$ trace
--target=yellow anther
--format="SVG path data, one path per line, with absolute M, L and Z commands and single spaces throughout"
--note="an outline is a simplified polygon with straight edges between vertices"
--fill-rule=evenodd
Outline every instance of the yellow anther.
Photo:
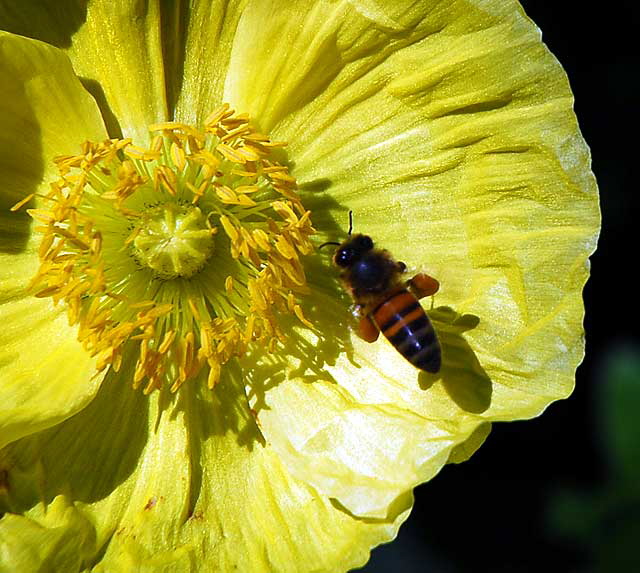
M 144 148 L 131 144 L 124 149 L 124 153 L 133 159 L 144 161 L 153 161 L 159 159 L 160 155 L 160 151 Z
M 285 258 L 290 259 L 296 258 L 297 254 L 296 250 L 287 239 L 285 235 L 280 235 L 276 242 L 276 248 Z
M 211 126 L 215 126 L 221 121 L 227 117 L 231 116 L 234 112 L 230 108 L 229 104 L 225 103 L 215 110 L 205 119 L 204 124 L 208 130 Z
M 174 141 L 171 145 L 171 156 L 173 163 L 178 170 L 181 171 L 186 167 L 187 163 L 185 150 Z
M 223 143 L 219 143 L 216 148 L 220 153 L 223 157 L 229 161 L 244 164 L 247 160 L 239 151 L 228 145 Z
M 209 389 L 213 389 L 218 382 L 220 378 L 220 372 L 221 370 L 219 362 L 208 362 L 209 366 L 209 372 L 207 380 L 207 385 Z
M 248 196 L 243 194 L 239 196 L 237 200 L 237 204 L 243 206 L 248 207 L 252 207 L 258 204 Z
M 306 318 L 303 313 L 302 308 L 297 303 L 294 307 L 294 313 L 299 320 L 306 326 L 310 328 L 313 328 L 313 324 L 309 321 Z
M 219 139 L 222 142 L 232 141 L 230 140 L 236 139 L 240 136 L 248 135 L 251 131 L 245 122 L 238 127 L 229 131 Z
M 33 193 L 28 195 L 10 208 L 10 211 L 14 212 L 19 210 L 20 209 L 26 204 L 30 202 L 35 196 L 35 194 Z
M 269 252 L 271 249 L 271 245 L 269 241 L 269 236 L 264 230 L 260 229 L 255 229 L 252 231 L 252 235 L 257 247 L 261 249 L 266 252 Z
M 235 152 L 245 161 L 258 161 L 263 154 L 259 152 L 259 150 L 246 145 L 235 149 Z
M 215 186 L 215 191 L 216 195 L 220 198 L 223 203 L 230 204 L 238 204 L 238 197 L 229 187 L 221 185 Z
M 168 122 L 163 122 L 152 124 L 148 126 L 149 131 L 153 132 L 158 131 L 163 131 L 184 130 L 185 124 L 170 121 Z
M 55 237 L 54 233 L 49 233 L 44 235 L 43 239 L 40 245 L 38 250 L 40 259 L 45 259 L 51 248 L 53 244 Z
M 260 190 L 260 187 L 257 185 L 241 185 L 235 188 L 235 192 L 239 194 L 247 194 L 254 193 Z
M 220 221 L 226 233 L 233 243 L 237 242 L 239 237 L 239 233 L 230 221 L 227 216 L 220 216 Z
M 159 354 L 165 354 L 169 349 L 173 343 L 177 334 L 175 330 L 169 330 L 165 335 L 163 340 L 158 349 Z
M 137 351 L 131 383 L 146 394 L 165 385 L 175 392 L 189 380 L 200 377 L 212 389 L 224 374 L 224 366 L 253 344 L 272 352 L 287 334 L 278 326 L 277 312 L 292 312 L 305 326 L 312 326 L 302 312 L 297 296 L 307 289 L 300 255 L 311 252 L 310 235 L 314 233 L 310 220 L 297 195 L 295 180 L 271 155 L 271 150 L 284 144 L 253 130 L 247 115 L 238 115 L 225 103 L 208 117 L 203 130 L 174 121 L 153 124 L 149 147 L 138 146 L 126 138 L 83 143 L 78 154 L 55 158 L 61 176 L 50 184 L 46 194 L 31 194 L 11 207 L 15 211 L 34 201 L 36 207 L 26 210 L 37 223 L 33 230 L 43 234 L 39 250 L 40 266 L 30 284 L 35 296 L 66 304 L 69 323 L 77 325 L 80 343 L 96 358 L 97 371 L 121 369 L 123 358 Z M 219 226 L 225 230 L 216 236 Z
M 176 196 L 178 189 L 176 173 L 168 167 L 164 166 L 159 166 L 154 173 L 154 183 L 156 191 L 160 191 L 160 186 L 172 196 Z
M 51 211 L 43 209 L 28 209 L 27 212 L 31 217 L 38 221 L 45 223 L 52 223 L 56 221 L 56 217 Z

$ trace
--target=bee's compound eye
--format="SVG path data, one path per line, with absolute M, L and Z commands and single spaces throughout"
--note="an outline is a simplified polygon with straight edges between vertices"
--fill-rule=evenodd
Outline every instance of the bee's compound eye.
M 374 245 L 372 240 L 370 236 L 364 235 L 360 235 L 354 240 L 356 248 L 363 253 L 372 249 Z
M 335 256 L 335 262 L 338 266 L 345 267 L 349 266 L 352 262 L 355 256 L 355 250 L 349 247 L 345 247 L 338 250 Z

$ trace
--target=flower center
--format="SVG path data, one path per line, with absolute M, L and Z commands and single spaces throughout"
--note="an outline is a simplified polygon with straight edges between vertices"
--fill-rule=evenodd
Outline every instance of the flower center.
M 141 266 L 153 269 L 155 277 L 163 279 L 188 278 L 200 271 L 213 252 L 214 245 L 212 228 L 208 228 L 206 219 L 198 207 L 191 205 L 178 205 L 170 203 L 157 206 L 142 215 L 135 228 L 135 237 L 132 243 L 132 254 Z
M 173 392 L 188 380 L 205 375 L 210 389 L 218 382 L 223 366 L 255 344 L 272 353 L 285 338 L 277 320 L 280 312 L 292 312 L 305 326 L 311 326 L 302 313 L 298 298 L 308 290 L 300 257 L 312 251 L 310 213 L 304 209 L 296 192 L 296 182 L 287 169 L 273 158 L 273 150 L 283 145 L 252 129 L 247 117 L 235 114 L 226 103 L 208 117 L 202 130 L 175 121 L 149 126 L 153 135 L 149 149 L 138 146 L 127 139 L 83 143 L 81 154 L 55 158 L 60 175 L 46 195 L 38 195 L 39 206 L 28 210 L 43 238 L 39 250 L 40 266 L 30 285 L 35 295 L 66 304 L 70 324 L 78 324 L 78 338 L 96 358 L 99 372 L 109 367 L 119 371 L 124 355 L 132 351 L 137 355 L 132 383 L 147 393 L 168 383 Z M 28 202 L 32 195 L 14 206 L 14 211 Z

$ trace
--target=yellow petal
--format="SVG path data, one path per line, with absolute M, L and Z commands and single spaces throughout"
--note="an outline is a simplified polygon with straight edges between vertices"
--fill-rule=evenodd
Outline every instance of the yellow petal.
M 248 40 L 237 35 L 238 22 L 247 4 L 242 2 L 226 2 L 222 0 L 195 0 L 191 2 L 190 15 L 185 40 L 184 77 L 175 112 L 176 120 L 199 125 L 222 101 L 225 78 L 227 73 L 229 56 L 235 42 Z M 244 109 L 236 108 L 244 112 Z
M 326 496 L 334 498 L 355 515 L 378 518 L 386 517 L 393 502 L 403 492 L 434 476 L 446 462 L 453 444 L 461 439 L 461 433 L 470 433 L 473 422 L 456 416 L 448 423 L 438 418 L 430 419 L 416 407 L 410 409 L 403 404 L 366 404 L 362 396 L 349 395 L 343 388 L 344 371 L 339 371 L 341 384 L 316 382 L 310 385 L 305 381 L 290 381 L 269 392 L 269 408 L 259 412 L 265 435 L 294 475 L 311 483 Z M 379 372 L 360 363 L 360 372 L 348 372 L 353 376 L 361 376 L 359 387 L 369 384 L 380 388 Z
M 438 30 L 445 17 L 452 21 L 446 33 L 434 33 L 407 47 L 399 46 L 378 65 L 366 58 L 353 64 L 361 73 L 355 82 L 339 75 L 310 106 L 292 113 L 276 132 L 279 138 L 290 140 L 289 150 L 302 186 L 330 182 L 326 193 L 354 213 L 354 232 L 368 232 L 379 245 L 388 248 L 414 272 L 428 272 L 442 284 L 434 300 L 436 329 L 447 331 L 447 308 L 459 315 L 475 317 L 476 324 L 459 334 L 492 384 L 491 404 L 483 415 L 488 418 L 528 417 L 538 414 L 551 399 L 567 396 L 573 387 L 575 369 L 583 355 L 581 291 L 588 275 L 588 257 L 595 248 L 599 227 L 598 199 L 587 147 L 581 138 L 572 109 L 572 96 L 563 71 L 541 43 L 538 30 L 520 13 L 500 3 L 489 3 L 494 9 L 480 13 L 453 6 L 446 15 L 436 10 L 427 14 L 416 30 Z M 318 212 L 314 224 L 331 240 L 344 235 L 347 217 Z M 455 379 L 444 379 L 443 385 L 455 388 Z M 444 357 L 455 354 L 455 348 L 444 349 Z
M 39 492 L 55 492 L 64 487 L 70 498 L 83 500 L 76 505 L 94 527 L 95 551 L 91 559 L 96 571 L 114 573 L 146 568 L 168 571 L 308 571 L 310 562 L 316 571 L 345 570 L 365 564 L 370 547 L 393 538 L 413 501 L 409 493 L 400 496 L 390 514 L 379 520 L 358 520 L 305 482 L 292 476 L 275 451 L 264 441 L 251 414 L 240 399 L 244 392 L 240 384 L 224 378 L 213 393 L 196 391 L 193 385 L 185 386 L 178 402 L 158 392 L 145 397 L 113 377 L 105 381 L 96 399 L 82 412 L 51 430 L 17 443 L 6 450 L 2 468 L 11 492 L 13 511 L 24 511 L 27 519 L 42 520 Z M 11 538 L 10 556 L 25 552 L 33 538 L 26 527 Z M 62 549 L 66 551 L 76 541 L 66 536 Z
M 268 2 L 254 1 L 248 3 L 238 22 L 236 36 L 230 53 L 229 68 L 224 88 L 224 98 L 238 108 L 249 111 L 253 117 L 259 118 L 261 128 L 270 131 L 290 114 L 300 113 L 308 118 L 307 112 L 314 109 L 318 96 L 326 103 L 324 96 L 344 89 L 371 70 L 400 48 L 424 38 L 434 29 L 424 13 L 435 10 L 426 3 L 396 2 L 355 2 L 305 1 L 293 3 L 282 0 Z M 456 17 L 448 9 L 435 13 L 432 18 L 449 23 Z M 372 91 L 380 88 L 367 81 Z M 334 142 L 344 141 L 341 137 Z
M 316 225 L 328 241 L 345 237 L 348 209 L 354 210 L 355 232 L 367 232 L 416 271 L 428 271 L 442 286 L 429 311 L 443 344 L 443 367 L 438 377 L 416 372 L 384 339 L 369 345 L 352 335 L 346 324 L 347 303 L 330 274 L 328 257 L 315 256 L 308 269 L 314 296 L 303 311 L 319 331 L 286 341 L 296 369 L 260 364 L 247 388 L 262 436 L 242 403 L 244 392 L 227 379 L 202 396 L 191 385 L 177 398 L 156 392 L 144 401 L 113 377 L 87 409 L 56 427 L 8 447 L 3 469 L 10 484 L 17 484 L 11 509 L 38 518 L 40 492 L 69 491 L 71 499 L 80 499 L 96 530 L 98 571 L 126 571 L 142 567 L 180 571 L 192 568 L 295 571 L 313 565 L 328 571 L 362 565 L 370 546 L 391 538 L 411 507 L 410 488 L 433 476 L 447 461 L 461 461 L 479 445 L 490 422 L 538 415 L 552 400 L 568 395 L 583 350 L 581 293 L 599 227 L 597 197 L 587 151 L 571 111 L 572 99 L 564 73 L 540 42 L 539 34 L 514 3 L 493 0 L 460 5 L 362 0 L 345 3 L 258 1 L 228 5 L 195 2 L 189 19 L 184 83 L 176 116 L 183 121 L 202 118 L 223 98 L 255 117 L 261 129 L 289 142 L 288 154 L 316 215 Z M 81 62 L 83 45 L 89 46 L 87 63 L 106 78 L 108 66 L 93 62 L 100 48 L 94 14 L 107 14 L 107 4 L 96 3 L 72 50 L 74 61 Z M 152 30 L 142 43 L 145 63 L 155 51 L 154 3 L 148 20 L 128 31 Z M 104 80 L 106 99 L 125 118 L 128 113 L 110 77 Z M 156 114 L 135 94 L 141 117 Z M 146 92 L 157 95 L 153 81 L 142 79 Z M 39 467 L 52 468 L 42 479 Z
M 68 326 L 66 314 L 59 309 L 53 309 L 49 300 L 40 300 L 27 296 L 8 301 L 4 300 L 0 309 L 3 327 L 0 333 L 0 435 L 0 448 L 21 437 L 54 425 L 71 416 L 86 406 L 94 396 L 102 377 L 95 375 L 95 362 L 84 350 L 76 338 L 76 329 Z
M 2 445 L 66 419 L 87 404 L 97 389 L 100 378 L 94 376 L 93 362 L 77 341 L 77 330 L 69 328 L 63 308 L 54 309 L 49 301 L 35 299 L 26 289 L 38 266 L 38 239 L 32 236 L 28 215 L 9 213 L 9 206 L 29 194 L 39 190 L 43 179 L 49 171 L 45 157 L 76 152 L 78 144 L 88 137 L 103 138 L 105 133 L 95 102 L 81 86 L 63 52 L 46 44 L 0 32 L 0 72 L 3 78 L 0 89 L 0 169 L 3 175 L 0 204 L 3 208 L 0 217 L 0 316 L 3 326 L 0 336 L 0 441 Z
M 99 111 L 93 99 L 82 86 L 75 75 L 68 59 L 62 51 L 43 43 L 0 31 L 0 70 L 3 80 L 0 84 L 0 167 L 3 183 L 0 193 L 0 230 L 13 235 L 21 234 L 23 245 L 26 238 L 28 217 L 7 213 L 8 208 L 37 189 L 42 181 L 57 173 L 51 160 L 54 156 L 77 153 L 82 142 L 88 139 L 101 140 L 106 134 Z M 19 248 L 14 242 L 13 249 Z
M 112 137 L 119 134 L 112 132 L 118 127 L 124 137 L 132 137 L 140 146 L 149 141 L 147 126 L 168 119 L 161 37 L 161 23 L 159 2 L 155 1 L 140 3 L 127 0 L 98 0 L 88 3 L 86 20 L 74 35 L 68 52 L 77 74 L 84 78 L 84 84 L 100 103 L 104 114 L 114 125 L 109 125 Z
M 37 518 L 29 518 L 9 513 L 0 522 L 0 553 L 2 569 L 6 571 L 35 571 L 42 570 L 42 562 L 46 563 L 46 569 L 53 571 L 80 571 L 89 561 L 91 555 L 95 550 L 92 526 L 83 514 L 62 496 L 57 496 L 45 511 L 41 511 Z
M 267 409 L 261 414 L 265 435 L 296 476 L 305 476 L 314 486 L 358 515 L 381 516 L 393 495 L 433 476 L 448 458 L 454 461 L 466 454 L 454 446 L 466 442 L 473 448 L 487 422 L 537 416 L 550 402 L 571 394 L 576 367 L 583 357 L 582 292 L 599 229 L 598 200 L 588 150 L 577 129 L 567 77 L 540 41 L 540 33 L 518 8 L 502 2 L 432 9 L 421 3 L 402 15 L 376 14 L 372 3 L 357 3 L 356 13 L 324 14 L 322 27 L 314 10 L 297 15 L 283 7 L 281 19 L 262 27 L 255 42 L 234 46 L 225 96 L 238 99 L 280 139 L 290 142 L 287 149 L 302 187 L 310 190 L 305 199 L 323 205 L 316 188 L 342 206 L 343 212 L 314 209 L 314 223 L 328 241 L 346 236 L 347 210 L 354 210 L 354 232 L 370 233 L 377 245 L 388 248 L 414 272 L 428 272 L 442 284 L 430 314 L 443 345 L 443 368 L 438 376 L 426 377 L 410 365 L 384 339 L 370 345 L 354 337 L 346 344 L 354 353 L 337 355 L 335 366 L 322 366 L 331 375 L 309 384 L 306 378 L 284 384 L 265 384 Z M 345 324 L 346 308 L 334 310 L 318 296 L 312 304 L 323 309 L 322 323 Z M 265 16 L 259 11 L 243 15 L 239 28 L 255 26 L 250 19 Z M 259 61 L 264 73 L 255 78 L 248 71 L 248 61 Z M 372 457 L 346 455 L 361 443 Z M 308 274 L 318 292 L 325 292 L 317 275 Z M 402 41 L 392 41 L 396 22 L 402 32 Z M 384 422 L 383 413 L 396 421 L 393 432 Z M 307 334 L 311 346 L 319 341 Z

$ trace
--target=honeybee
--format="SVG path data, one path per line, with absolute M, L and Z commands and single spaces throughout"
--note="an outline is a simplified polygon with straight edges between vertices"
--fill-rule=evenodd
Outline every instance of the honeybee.
M 420 298 L 435 294 L 439 288 L 439 281 L 422 272 L 405 281 L 402 276 L 406 271 L 406 264 L 396 261 L 387 250 L 376 248 L 370 236 L 362 234 L 352 235 L 352 212 L 349 212 L 349 237 L 343 243 L 327 242 L 320 246 L 337 245 L 332 261 L 342 270 L 341 277 L 345 287 L 354 300 L 359 317 L 358 331 L 361 337 L 368 342 L 375 342 L 381 332 L 404 358 L 419 369 L 436 374 L 441 367 L 441 348 L 432 324 L 419 302 Z

